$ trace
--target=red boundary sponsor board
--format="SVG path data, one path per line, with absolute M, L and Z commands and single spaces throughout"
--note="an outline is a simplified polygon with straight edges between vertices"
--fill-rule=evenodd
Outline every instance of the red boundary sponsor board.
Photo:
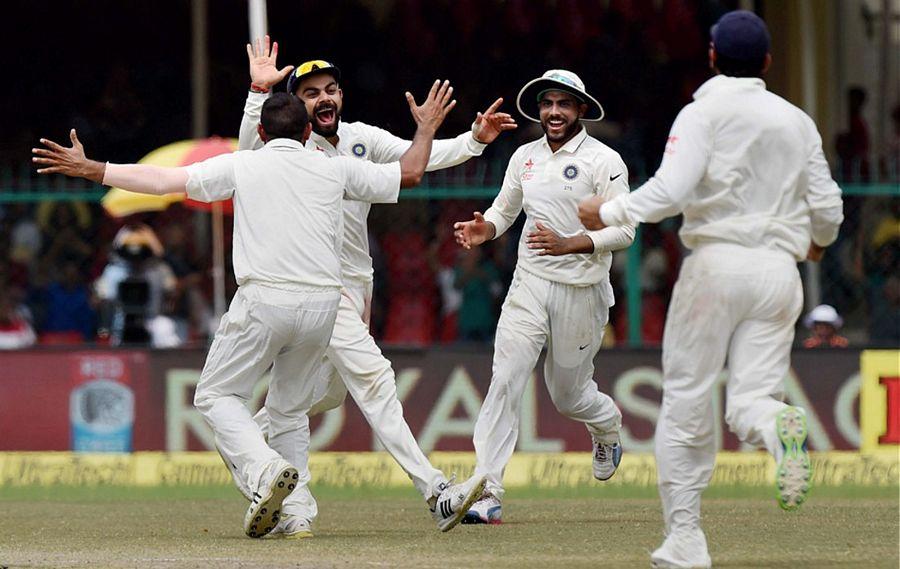
M 0 352 L 0 450 L 67 450 L 71 448 L 70 398 L 73 388 L 90 379 L 106 379 L 128 385 L 134 394 L 133 450 L 200 450 L 212 447 L 208 430 L 190 405 L 206 352 L 201 350 L 50 350 Z M 405 418 L 427 453 L 433 450 L 472 450 L 471 429 L 490 380 L 491 350 L 446 349 L 417 351 L 389 350 L 385 353 L 395 366 Z M 859 351 L 852 350 L 795 351 L 792 372 L 786 383 L 786 399 L 811 411 L 811 446 L 819 450 L 841 450 L 858 448 Z M 627 445 L 634 450 L 652 451 L 652 434 L 661 396 L 660 354 L 658 350 L 616 350 L 603 351 L 597 356 L 595 377 L 601 390 L 613 396 L 622 410 Z M 536 380 L 525 394 L 519 449 L 548 452 L 589 450 L 591 442 L 583 426 L 557 413 L 543 384 L 542 365 L 535 369 Z M 317 450 L 362 451 L 377 449 L 371 430 L 350 398 L 342 410 L 312 419 L 313 445 Z M 723 449 L 740 449 L 739 441 L 729 433 L 724 421 L 727 374 L 723 375 L 714 397 L 718 423 L 716 431 Z

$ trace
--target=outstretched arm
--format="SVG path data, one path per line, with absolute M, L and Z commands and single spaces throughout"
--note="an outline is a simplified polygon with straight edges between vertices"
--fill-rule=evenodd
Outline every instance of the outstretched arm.
M 434 140 L 426 171 L 433 171 L 451 167 L 462 163 L 476 156 L 480 156 L 486 145 L 492 142 L 503 132 L 517 128 L 516 122 L 511 115 L 497 111 L 504 99 L 499 98 L 483 112 L 477 113 L 472 129 L 461 134 L 454 138 Z M 410 145 L 410 141 L 396 136 L 382 129 L 372 127 L 374 132 L 373 160 L 382 163 L 397 160 Z
M 69 136 L 73 147 L 66 148 L 48 139 L 39 139 L 46 148 L 33 148 L 33 163 L 43 166 L 37 170 L 39 174 L 52 174 L 57 173 L 72 177 L 80 177 L 105 185 L 119 187 L 134 192 L 159 195 L 173 193 L 185 192 L 189 173 L 183 168 L 171 168 L 138 164 L 121 165 L 99 162 L 86 158 L 83 146 L 78 139 L 76 131 L 72 129 Z

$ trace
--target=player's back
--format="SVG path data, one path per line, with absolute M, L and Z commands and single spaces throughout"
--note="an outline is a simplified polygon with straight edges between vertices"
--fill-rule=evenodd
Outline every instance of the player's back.
M 278 138 L 257 151 L 242 151 L 235 154 L 234 171 L 236 189 L 234 193 L 235 223 L 234 250 L 234 267 L 238 282 L 249 279 L 280 283 L 298 283 L 315 286 L 341 286 L 339 252 L 342 239 L 342 202 L 346 180 L 338 166 L 322 154 L 304 149 L 300 142 Z
M 703 125 L 702 133 L 709 138 L 708 165 L 696 191 L 695 198 L 685 208 L 681 235 L 687 247 L 694 248 L 706 242 L 731 242 L 747 246 L 783 250 L 802 260 L 809 244 L 809 209 L 807 201 L 809 162 L 819 137 L 810 118 L 799 109 L 766 89 L 762 79 L 719 76 L 705 83 L 695 95 L 695 102 L 685 108 L 683 113 L 693 113 Z

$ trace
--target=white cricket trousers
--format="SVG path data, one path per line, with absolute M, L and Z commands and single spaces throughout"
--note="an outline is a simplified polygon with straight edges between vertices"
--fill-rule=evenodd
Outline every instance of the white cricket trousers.
M 281 456 L 302 472 L 308 472 L 305 456 L 309 453 L 297 451 L 310 439 L 306 414 L 313 403 L 316 384 L 310 379 L 320 363 L 331 336 L 337 312 L 340 295 L 339 288 L 299 287 L 294 290 L 277 289 L 251 282 L 239 288 L 215 335 L 195 393 L 194 403 L 214 432 L 217 446 L 224 459 L 229 463 L 242 491 L 258 489 L 260 475 L 268 462 Z M 267 442 L 247 407 L 255 385 L 271 365 L 272 369 L 270 386 L 265 403 L 269 418 Z M 310 479 L 300 476 L 297 489 L 304 488 Z
M 607 282 L 589 286 L 573 286 L 547 280 L 517 268 L 501 312 L 496 335 L 491 384 L 475 425 L 476 474 L 487 476 L 486 491 L 501 499 L 503 494 L 502 478 L 505 467 L 514 451 L 518 435 L 523 393 L 543 348 L 548 346 L 544 367 L 545 381 L 552 400 L 558 411 L 565 416 L 584 423 L 592 436 L 599 437 L 618 432 L 621 425 L 621 413 L 608 395 L 600 392 L 593 378 L 593 360 L 600 346 L 607 321 L 611 294 Z
M 663 343 L 663 400 L 655 435 L 655 449 L 666 533 L 697 530 L 700 526 L 700 497 L 713 473 L 716 449 L 712 400 L 714 385 L 727 360 L 729 369 L 725 417 L 730 429 L 744 442 L 766 448 L 778 459 L 781 450 L 775 427 L 776 414 L 786 406 L 781 400 L 784 380 L 788 370 L 795 323 L 802 308 L 803 299 L 801 283 L 795 260 L 789 254 L 765 249 L 751 249 L 729 244 L 710 244 L 697 249 L 684 260 L 668 311 Z
M 369 315 L 372 293 L 372 282 L 348 280 L 344 282 L 333 333 L 321 366 L 315 373 L 317 386 L 311 416 L 340 406 L 349 392 L 380 442 L 408 475 L 416 488 L 426 500 L 433 496 L 438 485 L 446 480 L 442 472 L 434 468 L 421 450 L 403 416 L 403 409 L 397 395 L 395 377 L 390 361 L 385 358 L 369 330 Z M 294 491 L 284 503 L 283 511 L 312 520 L 317 516 L 317 504 L 306 486 Z M 305 439 L 297 450 L 308 454 L 309 442 L 308 418 L 303 417 L 307 428 L 301 434 Z M 267 413 L 264 407 L 254 418 L 265 432 L 268 427 Z M 310 477 L 305 457 L 298 465 Z

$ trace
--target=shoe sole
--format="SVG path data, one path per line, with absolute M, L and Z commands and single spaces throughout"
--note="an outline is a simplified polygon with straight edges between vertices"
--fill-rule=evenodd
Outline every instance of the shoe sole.
M 805 415 L 794 407 L 788 407 L 780 412 L 776 419 L 776 424 L 778 435 L 784 450 L 784 455 L 778 465 L 776 472 L 776 486 L 778 503 L 782 509 L 789 511 L 797 510 L 805 501 L 811 486 L 812 471 L 810 459 L 806 444 L 807 440 L 808 429 Z
M 486 483 L 486 477 L 482 477 L 478 483 L 474 485 L 466 499 L 455 515 L 446 526 L 440 528 L 442 532 L 448 532 L 461 522 L 468 512 L 471 507 L 483 493 Z
M 244 524 L 244 531 L 250 538 L 260 538 L 270 533 L 276 526 L 280 518 L 280 511 L 283 501 L 295 488 L 298 478 L 298 470 L 291 466 L 286 466 L 280 470 L 273 480 L 268 489 L 267 495 L 261 499 L 259 503 L 250 507 L 245 517 Z

